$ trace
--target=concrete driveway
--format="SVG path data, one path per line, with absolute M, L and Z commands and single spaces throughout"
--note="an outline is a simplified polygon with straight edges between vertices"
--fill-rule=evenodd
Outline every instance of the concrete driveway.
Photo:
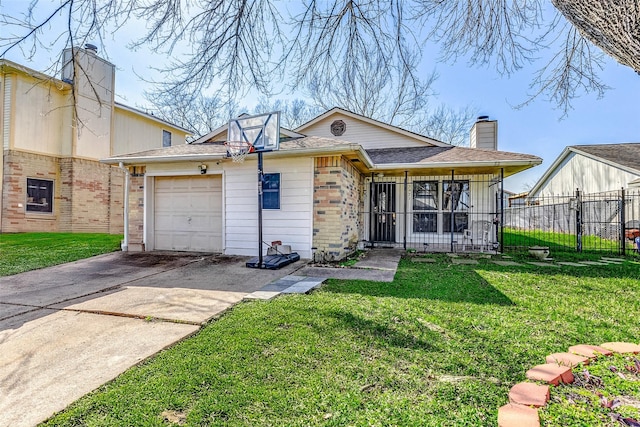
M 117 252 L 58 266 L 0 278 L 0 426 L 32 426 L 46 419 L 82 396 L 115 377 L 127 369 L 172 344 L 196 332 L 200 326 L 252 293 L 275 283 L 290 283 L 283 279 L 303 266 L 304 262 L 300 261 L 275 271 L 244 268 L 246 257 L 216 256 L 198 254 L 128 253 Z

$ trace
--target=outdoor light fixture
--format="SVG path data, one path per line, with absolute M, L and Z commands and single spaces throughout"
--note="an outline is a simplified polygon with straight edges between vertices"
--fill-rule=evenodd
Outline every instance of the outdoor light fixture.
M 206 164 L 202 164 L 198 166 L 199 169 L 201 174 L 206 174 L 207 170 L 207 166 Z

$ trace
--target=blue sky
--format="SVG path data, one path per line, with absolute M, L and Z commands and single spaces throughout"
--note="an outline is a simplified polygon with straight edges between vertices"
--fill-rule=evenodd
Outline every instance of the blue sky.
M 573 108 L 564 119 L 556 106 L 541 98 L 520 109 L 513 108 L 527 99 L 529 85 L 538 66 L 525 67 L 508 78 L 501 76 L 489 67 L 469 67 L 463 60 L 451 65 L 437 60 L 437 51 L 428 47 L 424 54 L 421 70 L 426 74 L 435 69 L 440 76 L 434 85 L 438 96 L 434 103 L 443 103 L 457 108 L 472 105 L 482 115 L 498 120 L 499 136 L 498 149 L 537 155 L 545 160 L 542 165 L 507 179 L 505 188 L 517 192 L 523 191 L 527 184 L 533 184 L 567 145 L 631 142 L 640 142 L 640 75 L 608 58 L 601 76 L 604 82 L 612 87 L 601 100 L 594 95 L 585 95 L 573 100 Z M 127 28 L 113 37 L 105 40 L 106 52 L 99 52 L 100 56 L 106 57 L 117 66 L 116 81 L 117 100 L 132 106 L 144 107 L 145 101 L 142 92 L 149 87 L 139 76 L 157 76 L 151 68 L 160 67 L 166 59 L 142 49 L 134 53 L 126 49 L 126 44 L 135 36 L 136 28 Z M 6 58 L 43 72 L 48 64 L 59 57 L 60 47 L 53 47 L 51 51 L 39 50 L 32 62 L 28 62 L 18 49 L 10 52 Z M 18 0 L 0 0 L 1 7 L 5 10 L 16 8 L 23 9 L 25 2 Z M 247 98 L 245 104 L 251 106 L 251 99 Z

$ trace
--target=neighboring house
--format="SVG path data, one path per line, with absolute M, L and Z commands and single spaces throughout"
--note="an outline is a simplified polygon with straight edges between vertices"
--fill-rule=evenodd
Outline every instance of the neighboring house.
M 528 190 L 524 192 L 518 193 L 513 193 L 509 196 L 508 197 L 508 207 L 513 207 L 524 206 L 528 203 L 526 199 L 529 194 Z
M 100 159 L 126 153 L 184 144 L 188 131 L 150 115 L 114 101 L 115 66 L 96 55 L 94 47 L 69 49 L 63 52 L 62 77 L 57 79 L 6 60 L 0 60 L 0 129 L 2 133 L 3 155 L 0 162 L 0 232 L 57 231 L 123 233 L 123 194 L 124 170 L 101 163 Z M 76 82 L 72 81 L 74 63 L 77 71 Z M 71 61 L 72 51 L 76 56 L 75 63 Z
M 640 143 L 622 143 L 616 144 L 580 145 L 566 147 L 563 151 L 533 187 L 529 193 L 528 200 L 534 201 L 538 198 L 552 196 L 573 196 L 578 188 L 584 194 L 591 194 L 640 187 Z
M 263 242 L 282 241 L 304 258 L 339 259 L 363 244 L 378 244 L 435 249 L 437 245 L 470 244 L 462 239 L 477 221 L 492 222 L 497 216 L 502 178 L 540 164 L 542 160 L 536 156 L 497 151 L 497 121 L 481 120 L 472 127 L 471 148 L 456 147 L 335 107 L 293 131 L 281 129 L 280 151 L 264 153 L 265 191 L 269 196 L 263 206 Z M 112 157 L 104 161 L 113 165 L 121 163 L 138 172 L 130 177 L 129 250 L 164 250 L 211 251 L 240 255 L 258 255 L 257 155 L 251 153 L 243 163 L 234 163 L 228 158 L 222 141 L 226 140 L 226 125 L 191 144 Z

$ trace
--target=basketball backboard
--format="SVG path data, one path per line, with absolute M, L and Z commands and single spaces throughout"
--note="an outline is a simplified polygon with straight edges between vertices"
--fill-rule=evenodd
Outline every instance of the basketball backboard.
M 244 141 L 253 145 L 255 151 L 275 151 L 279 150 L 280 130 L 279 112 L 272 112 L 272 113 L 250 116 L 243 116 L 230 120 L 228 128 L 228 141 Z

